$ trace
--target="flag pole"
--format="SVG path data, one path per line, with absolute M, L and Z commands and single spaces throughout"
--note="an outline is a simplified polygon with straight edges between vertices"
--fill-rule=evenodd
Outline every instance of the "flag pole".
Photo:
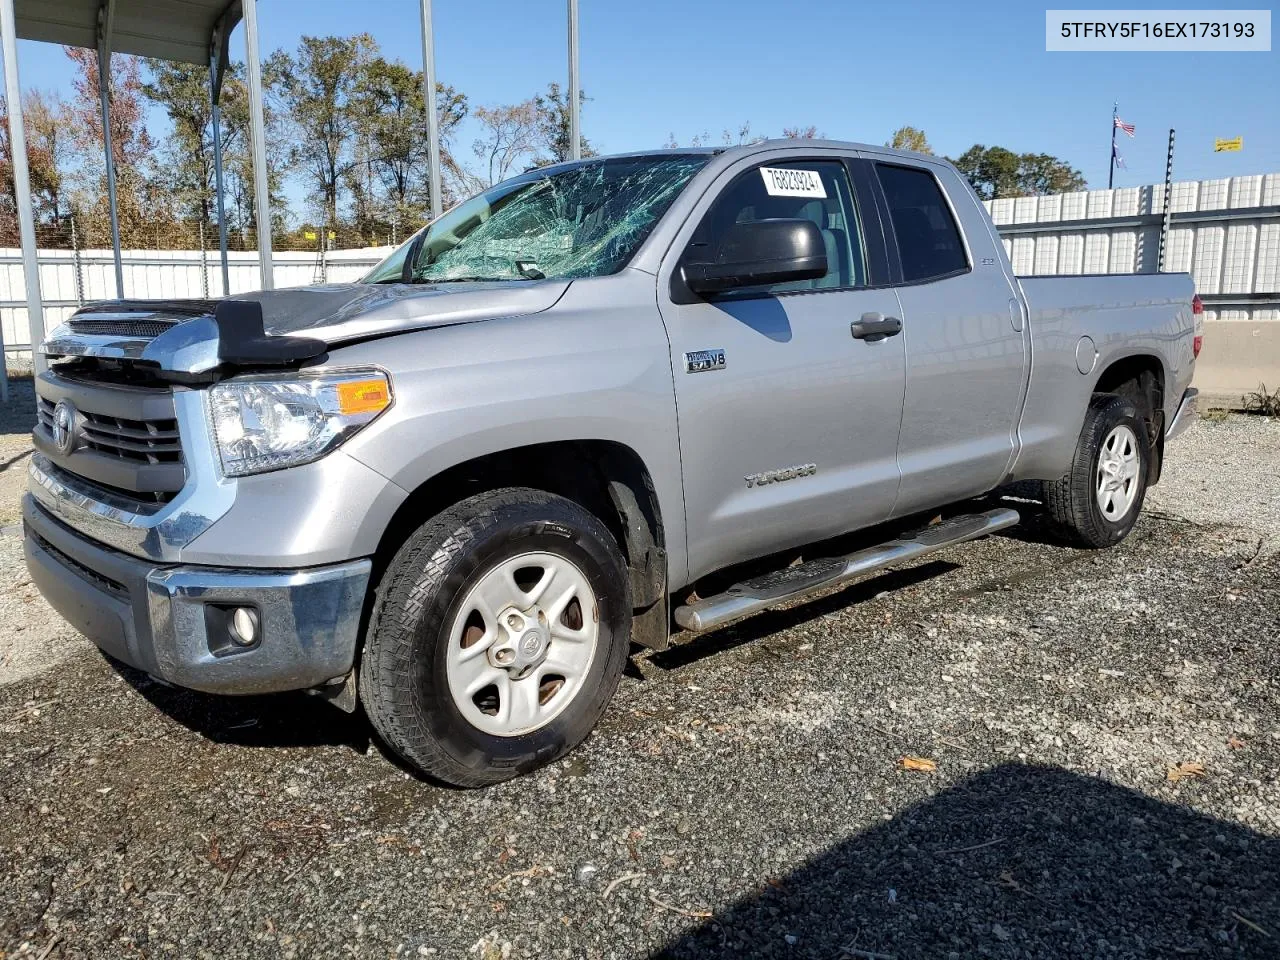
M 1111 125 L 1111 151 L 1109 165 L 1108 190 L 1113 188 L 1116 153 L 1116 139 L 1115 134 L 1116 124 L 1116 120 L 1118 116 L 1118 100 L 1113 105 L 1113 111 Z

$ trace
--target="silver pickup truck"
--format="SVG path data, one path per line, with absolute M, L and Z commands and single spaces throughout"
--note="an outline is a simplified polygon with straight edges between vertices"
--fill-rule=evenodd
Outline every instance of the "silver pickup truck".
M 1018 522 L 1011 508 L 942 509 L 1019 480 L 1041 481 L 1048 520 L 1076 546 L 1110 547 L 1129 533 L 1172 439 L 1193 416 L 1199 304 L 1188 275 L 1017 278 L 980 202 L 952 165 L 933 157 L 846 143 L 786 140 L 723 150 L 681 150 L 599 158 L 528 171 L 463 203 L 411 238 L 358 283 L 271 291 L 216 301 L 116 301 L 83 308 L 47 338 L 24 519 L 29 573 L 51 605 L 111 657 L 175 685 L 231 695 L 310 688 L 351 711 L 360 703 L 389 747 L 428 775 L 460 785 L 492 784 L 560 757 L 587 736 L 616 688 L 632 642 L 661 650 L 680 629 L 694 634 Z M 851 553 L 832 539 L 857 530 L 863 545 Z

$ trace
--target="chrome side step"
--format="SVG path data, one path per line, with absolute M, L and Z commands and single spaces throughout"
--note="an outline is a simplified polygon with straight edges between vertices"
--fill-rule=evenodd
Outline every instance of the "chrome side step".
M 1020 516 L 1014 509 L 1000 508 L 981 513 L 956 516 L 878 545 L 841 557 L 816 559 L 735 584 L 722 593 L 675 608 L 674 617 L 679 627 L 695 633 L 704 632 L 762 611 L 778 604 L 879 572 L 890 566 L 1013 526 L 1019 522 Z

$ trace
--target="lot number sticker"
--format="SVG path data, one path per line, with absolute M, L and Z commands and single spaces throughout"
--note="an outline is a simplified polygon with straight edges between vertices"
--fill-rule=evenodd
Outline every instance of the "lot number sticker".
M 827 194 L 820 176 L 816 171 L 800 169 L 790 169 L 761 167 L 760 171 L 762 175 L 767 193 L 772 196 L 784 196 L 826 198 Z

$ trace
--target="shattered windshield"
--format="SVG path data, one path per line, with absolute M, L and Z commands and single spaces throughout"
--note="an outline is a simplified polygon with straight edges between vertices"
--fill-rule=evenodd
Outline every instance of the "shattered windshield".
M 664 155 L 591 160 L 569 167 L 529 172 L 504 182 L 455 207 L 372 270 L 363 280 L 368 283 L 408 282 L 428 283 L 494 280 L 564 279 L 607 275 L 622 269 L 669 205 L 708 158 L 703 155 Z

